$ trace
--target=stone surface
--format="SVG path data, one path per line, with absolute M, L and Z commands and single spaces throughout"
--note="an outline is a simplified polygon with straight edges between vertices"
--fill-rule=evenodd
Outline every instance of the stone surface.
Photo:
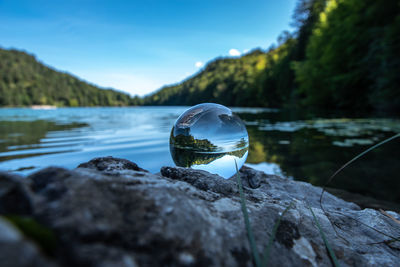
M 57 266 L 44 256 L 34 243 L 26 238 L 9 222 L 5 219 L 0 217 L 0 266 L 5 266 L 9 267 L 18 266 L 29 266 L 46 267 Z
M 30 214 L 32 210 L 31 199 L 29 198 L 27 188 L 23 182 L 22 177 L 18 176 L 8 173 L 0 172 L 0 214 L 4 214 L 11 213 L 21 215 Z
M 204 171 L 181 168 L 163 167 L 160 174 L 152 174 L 125 160 L 107 157 L 95 159 L 72 170 L 51 167 L 40 171 L 24 179 L 2 174 L 0 181 L 8 181 L 8 189 L 0 191 L 0 202 L 15 193 L 18 199 L 25 199 L 30 205 L 30 209 L 23 209 L 24 213 L 30 212 L 32 218 L 55 233 L 58 243 L 51 261 L 60 266 L 252 266 L 252 260 L 243 219 L 236 177 L 226 180 Z M 244 167 L 240 172 L 244 187 L 249 215 L 258 248 L 261 253 L 267 243 L 274 224 L 288 205 L 292 206 L 283 217 L 270 251 L 269 266 L 331 266 L 332 264 L 310 210 L 314 211 L 339 261 L 342 266 L 396 266 L 400 261 L 400 247 L 397 242 L 387 242 L 391 237 L 400 237 L 400 225 L 380 212 L 372 209 L 361 209 L 355 204 L 339 199 L 328 193 L 324 194 L 324 207 L 331 222 L 321 209 L 319 202 L 321 189 L 306 183 L 284 179 Z M 41 254 L 31 254 L 39 260 L 48 260 Z M 393 212 L 388 213 L 396 219 L 400 219 L 400 214 Z M 7 254 L 0 250 L 1 258 L 8 258 Z M 372 230 L 369 226 L 374 227 L 387 236 Z M 16 214 L 22 213 L 16 202 Z M 7 203 L 7 212 L 11 213 L 12 207 Z M 22 190 L 10 190 L 19 186 Z M 331 227 L 334 223 L 336 231 Z
M 143 171 L 148 172 L 140 167 L 139 168 L 137 164 L 125 159 L 117 158 L 115 158 L 110 156 L 108 157 L 103 157 L 95 158 L 89 161 L 90 162 L 83 163 L 78 166 L 78 168 L 85 168 L 97 170 L 109 175 L 120 175 L 121 172 L 124 172 L 132 170 L 135 171 Z

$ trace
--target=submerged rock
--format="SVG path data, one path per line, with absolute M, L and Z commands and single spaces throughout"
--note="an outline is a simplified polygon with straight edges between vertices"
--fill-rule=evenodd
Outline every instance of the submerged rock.
M 0 185 L 8 185 L 0 190 L 0 210 L 3 215 L 15 213 L 21 216 L 28 216 L 54 233 L 57 238 L 57 244 L 50 255 L 43 253 L 39 244 L 30 255 L 35 261 L 60 266 L 253 266 L 252 258 L 242 213 L 239 193 L 235 177 L 226 180 L 204 171 L 182 168 L 162 167 L 160 174 L 152 174 L 141 169 L 135 164 L 125 160 L 107 157 L 95 159 L 72 170 L 50 167 L 37 172 L 26 178 L 0 174 Z M 341 266 L 396 266 L 400 261 L 400 246 L 395 242 L 389 242 L 390 237 L 400 237 L 400 224 L 378 211 L 370 209 L 360 209 L 357 205 L 340 199 L 328 193 L 324 194 L 323 203 L 330 220 L 321 209 L 319 201 L 322 190 L 307 183 L 288 180 L 244 167 L 240 172 L 243 182 L 250 222 L 253 229 L 258 250 L 262 252 L 267 243 L 275 222 L 286 208 L 291 205 L 287 213 L 283 216 L 270 251 L 269 264 L 273 266 L 331 266 L 332 264 L 310 209 L 314 212 Z M 12 248 L 16 251 L 23 251 L 24 242 L 14 243 L 0 236 L 0 246 Z M 13 254 L 1 249 L 0 259 L 12 260 Z M 400 215 L 394 212 L 388 212 L 394 219 L 400 219 Z M 386 236 L 373 230 L 365 225 L 376 228 Z M 21 262 L 19 266 L 30 266 L 28 262 Z M 10 205 L 10 199 L 15 199 L 14 206 Z M 33 238 L 29 244 L 35 247 Z

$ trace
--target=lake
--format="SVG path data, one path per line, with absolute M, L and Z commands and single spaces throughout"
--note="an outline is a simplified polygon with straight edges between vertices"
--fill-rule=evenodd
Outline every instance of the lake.
M 169 150 L 169 137 L 172 126 L 180 114 L 189 107 L 125 107 L 119 108 L 97 107 L 95 108 L 59 108 L 52 110 L 35 110 L 27 108 L 0 108 L 0 169 L 23 174 L 27 174 L 50 165 L 72 168 L 95 157 L 110 156 L 125 158 L 154 173 L 159 172 L 161 166 L 174 166 Z M 323 185 L 330 176 L 342 165 L 367 148 L 395 134 L 400 132 L 400 120 L 396 118 L 349 118 L 331 115 L 317 116 L 294 111 L 284 111 L 256 108 L 231 108 L 245 123 L 249 134 L 250 144 L 249 156 L 246 164 L 269 173 L 282 175 L 290 179 L 306 181 L 316 185 Z M 342 189 L 394 203 L 400 204 L 400 137 L 374 150 L 351 165 L 337 176 L 329 187 Z

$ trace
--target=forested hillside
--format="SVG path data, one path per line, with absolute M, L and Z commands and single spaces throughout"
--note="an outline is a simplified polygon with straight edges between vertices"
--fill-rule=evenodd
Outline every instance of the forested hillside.
M 19 106 L 42 105 L 71 106 L 116 106 L 137 104 L 138 99 L 133 99 L 127 94 L 108 89 L 101 89 L 95 86 L 82 81 L 75 77 L 66 73 L 59 72 L 40 63 L 33 56 L 21 51 L 0 49 L 0 106 Z
M 190 105 L 202 102 L 214 102 L 234 106 L 303 107 L 355 111 L 364 111 L 383 110 L 393 112 L 400 111 L 400 0 L 300 0 L 293 15 L 296 31 L 292 33 L 284 32 L 278 39 L 278 45 L 265 52 L 258 50 L 238 58 L 223 58 L 212 61 L 201 72 L 179 84 L 165 87 L 144 99 L 144 104 L 153 105 Z
M 400 0 L 299 0 L 293 15 L 293 20 L 296 30 L 292 32 L 285 32 L 279 36 L 277 44 L 264 51 L 257 49 L 238 58 L 218 58 L 207 64 L 200 72 L 178 84 L 167 86 L 142 99 L 111 90 L 105 90 L 84 82 L 68 74 L 56 71 L 40 63 L 31 55 L 20 51 L 0 49 L 0 106 L 26 106 L 40 104 L 63 106 L 86 106 L 143 105 L 192 105 L 203 102 L 215 102 L 230 106 L 293 107 L 350 111 L 387 111 L 396 113 L 400 112 Z
M 296 77 L 299 86 L 298 90 L 303 96 L 303 104 L 327 108 L 352 109 L 375 109 L 400 110 L 400 0 L 329 0 L 326 5 L 324 11 L 319 14 L 319 19 L 313 28 L 313 32 L 308 41 L 305 60 L 295 65 Z
M 264 70 L 267 59 L 266 54 L 258 50 L 256 50 L 240 58 L 225 58 L 217 59 L 207 65 L 204 70 L 197 75 L 177 85 L 165 87 L 158 92 L 144 99 L 145 104 L 174 105 L 190 105 L 203 102 L 208 102 L 211 98 L 215 102 L 227 105 L 242 105 L 248 101 L 254 102 L 253 94 L 260 90 L 259 86 L 261 85 L 260 75 Z

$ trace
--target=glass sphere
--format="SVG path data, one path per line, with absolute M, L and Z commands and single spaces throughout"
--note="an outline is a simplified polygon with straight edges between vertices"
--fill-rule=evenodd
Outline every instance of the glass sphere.
M 191 107 L 179 116 L 172 129 L 170 137 L 170 152 L 174 161 L 177 166 L 203 170 L 216 174 L 226 179 L 232 177 L 236 172 L 235 159 L 239 170 L 247 160 L 249 141 L 247 130 L 244 124 L 237 115 L 233 114 L 230 109 L 222 105 L 211 103 L 205 103 Z

